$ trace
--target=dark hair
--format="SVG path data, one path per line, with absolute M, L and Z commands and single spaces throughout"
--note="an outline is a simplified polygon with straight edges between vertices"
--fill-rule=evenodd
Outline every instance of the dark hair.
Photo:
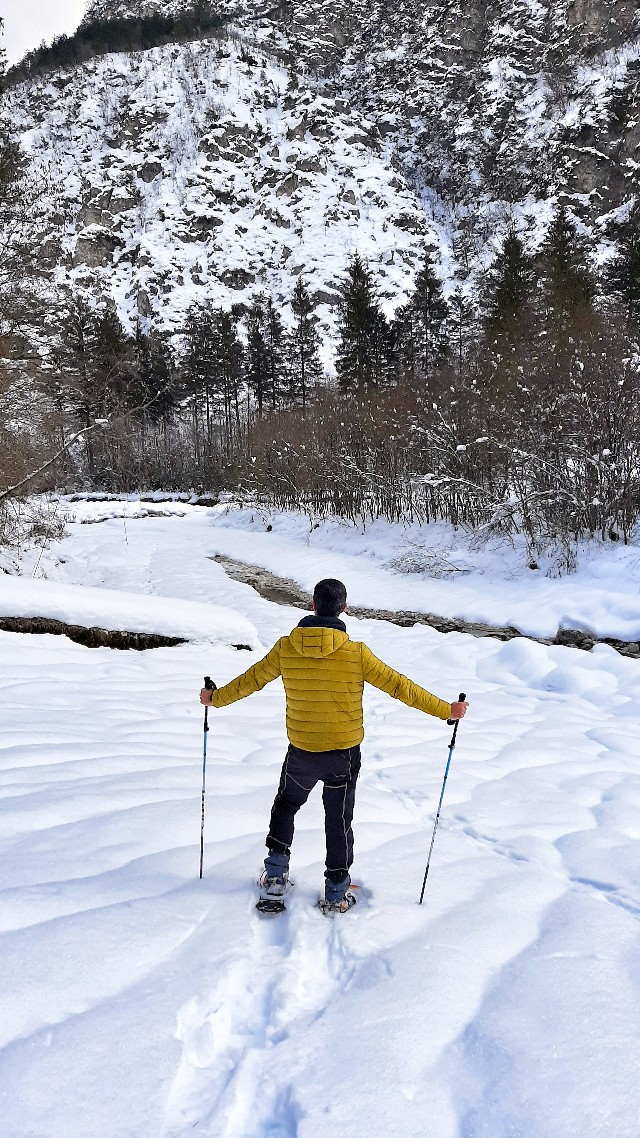
M 346 603 L 347 595 L 345 585 L 337 579 L 324 579 L 316 584 L 313 593 L 313 597 L 318 615 L 326 617 L 337 617 Z

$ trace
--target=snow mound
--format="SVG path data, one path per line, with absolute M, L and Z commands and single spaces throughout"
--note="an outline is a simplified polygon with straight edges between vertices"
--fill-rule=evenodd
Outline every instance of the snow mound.
M 43 617 L 83 626 L 184 638 L 188 640 L 224 644 L 242 644 L 255 648 L 260 647 L 255 626 L 246 618 L 224 606 L 200 603 L 162 596 L 148 596 L 125 592 L 74 585 L 66 585 L 20 577 L 4 577 L 0 583 L 0 617 Z

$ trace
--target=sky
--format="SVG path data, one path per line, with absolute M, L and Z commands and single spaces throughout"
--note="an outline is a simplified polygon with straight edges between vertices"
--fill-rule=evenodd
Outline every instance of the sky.
M 9 64 L 15 63 L 28 51 L 38 46 L 44 38 L 48 43 L 56 35 L 75 31 L 82 18 L 87 5 L 87 0 L 0 0 L 0 17 L 4 22 L 4 37 L 2 44 L 7 54 Z

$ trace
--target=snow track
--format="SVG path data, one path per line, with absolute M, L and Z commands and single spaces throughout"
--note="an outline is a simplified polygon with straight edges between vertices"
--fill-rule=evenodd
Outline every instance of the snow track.
M 328 921 L 313 907 L 322 883 L 323 825 L 320 797 L 315 791 L 298 820 L 288 914 L 265 921 L 253 909 L 268 814 L 284 751 L 283 696 L 279 684 L 211 717 L 204 880 L 197 879 L 203 717 L 196 696 L 205 671 L 221 683 L 257 658 L 221 644 L 188 644 L 138 654 L 85 648 L 61 638 L 0 633 L 0 893 L 2 1138 L 400 1138 L 637 1138 L 640 1103 L 639 809 L 640 667 L 605 647 L 588 654 L 516 641 L 500 642 L 361 621 L 356 630 L 380 656 L 443 695 L 467 689 L 472 708 L 460 730 L 423 907 L 417 901 L 447 753 L 449 729 L 371 690 L 366 697 L 367 734 L 355 813 L 356 877 L 374 890 L 347 915 Z M 183 519 L 145 519 L 130 527 L 126 546 L 118 522 L 73 528 L 63 546 L 64 566 L 48 561 L 48 577 L 99 587 L 101 571 L 109 588 L 215 603 L 238 610 L 255 625 L 265 646 L 294 625 L 300 614 L 262 600 L 211 562 L 211 520 L 197 514 Z

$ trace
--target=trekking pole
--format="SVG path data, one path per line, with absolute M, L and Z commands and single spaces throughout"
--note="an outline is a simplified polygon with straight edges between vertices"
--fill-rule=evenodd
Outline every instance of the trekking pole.
M 449 725 L 454 725 L 444 777 L 440 798 L 436 815 L 426 867 L 419 902 L 422 905 L 430 866 L 431 856 L 434 844 L 437 829 L 448 775 L 452 757 L 455 746 L 457 733 L 460 719 L 447 721 Z M 467 699 L 465 693 L 460 693 L 458 702 L 463 702 Z
M 200 880 L 202 880 L 203 872 L 204 838 L 205 814 L 206 765 L 207 749 L 207 734 L 209 730 L 208 721 L 208 708 L 205 704 L 204 723 L 203 764 L 201 812 L 201 828 L 200 851 Z M 215 685 L 209 676 L 204 676 L 204 688 L 209 691 L 215 690 Z

